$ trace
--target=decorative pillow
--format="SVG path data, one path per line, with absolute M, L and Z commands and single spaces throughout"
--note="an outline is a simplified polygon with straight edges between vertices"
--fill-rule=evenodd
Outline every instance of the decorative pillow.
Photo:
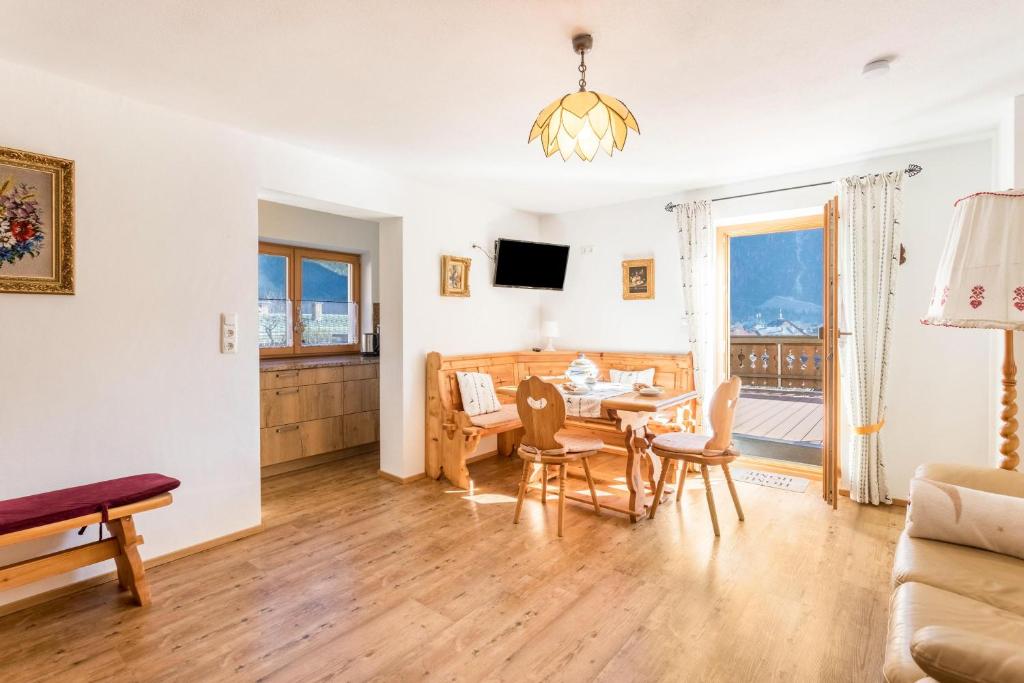
M 612 383 L 621 384 L 630 386 L 636 383 L 641 383 L 649 385 L 654 385 L 655 368 L 650 368 L 645 370 L 635 371 L 626 371 L 614 369 L 610 369 L 610 378 Z
M 457 379 L 462 400 L 463 409 L 470 417 L 482 414 L 495 412 L 500 410 L 501 406 L 494 388 L 492 377 L 485 373 L 463 372 L 456 372 Z
M 1024 499 L 967 488 L 928 479 L 915 478 L 911 482 L 911 503 L 908 511 L 906 528 L 909 536 L 941 541 L 983 549 L 1006 555 L 1024 559 L 1024 526 L 1018 522 L 1024 518 Z

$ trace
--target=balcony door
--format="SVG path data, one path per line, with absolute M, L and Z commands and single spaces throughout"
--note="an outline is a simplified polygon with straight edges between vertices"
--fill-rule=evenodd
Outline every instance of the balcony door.
M 734 438 L 748 465 L 759 468 L 811 479 L 821 479 L 826 462 L 826 415 L 830 414 L 825 376 L 828 366 L 821 330 L 825 322 L 828 262 L 825 218 L 820 212 L 799 217 L 718 227 L 724 297 L 721 326 L 726 354 L 721 367 L 727 368 L 730 376 L 740 376 L 743 386 L 734 425 Z

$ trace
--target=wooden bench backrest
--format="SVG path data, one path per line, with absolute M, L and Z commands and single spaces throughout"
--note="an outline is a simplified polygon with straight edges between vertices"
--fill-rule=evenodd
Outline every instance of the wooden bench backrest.
M 462 410 L 462 403 L 455 372 L 484 372 L 490 374 L 496 387 L 514 385 L 531 376 L 562 376 L 578 352 L 558 351 L 553 352 L 517 352 L 453 356 L 436 356 L 432 365 L 428 356 L 428 373 L 436 373 L 434 378 L 428 376 L 428 395 L 433 382 L 445 410 Z M 655 368 L 655 383 L 670 389 L 693 389 L 692 358 L 690 354 L 667 354 L 632 352 L 584 352 L 599 368 L 601 379 L 609 380 L 611 369 L 631 371 Z M 514 402 L 513 397 L 498 396 L 504 402 Z

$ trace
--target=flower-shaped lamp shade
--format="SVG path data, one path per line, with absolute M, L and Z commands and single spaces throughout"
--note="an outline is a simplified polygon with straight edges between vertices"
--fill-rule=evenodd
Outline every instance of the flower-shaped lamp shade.
M 531 130 L 528 143 L 539 137 L 544 154 L 549 157 L 558 152 L 564 161 L 574 154 L 584 161 L 591 161 L 599 150 L 603 150 L 610 156 L 615 148 L 622 151 L 630 128 L 639 133 L 638 124 L 626 105 L 614 97 L 590 91 L 583 91 L 568 94 L 551 103 L 540 112 Z
M 954 215 L 944 252 L 939 264 L 931 301 L 923 323 L 942 326 L 1015 330 L 1024 330 L 1024 189 L 1006 192 L 982 192 L 958 200 L 954 207 Z

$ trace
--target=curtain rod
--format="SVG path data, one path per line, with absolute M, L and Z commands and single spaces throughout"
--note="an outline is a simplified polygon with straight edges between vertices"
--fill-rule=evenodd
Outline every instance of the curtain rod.
M 794 190 L 830 185 L 836 181 L 832 180 L 808 184 L 743 194 L 711 199 L 712 202 L 717 202 L 735 199 L 762 195 Z M 921 166 L 912 163 L 904 170 L 908 177 L 914 177 L 923 170 Z M 671 202 L 665 205 L 665 211 L 670 212 L 683 204 Z

